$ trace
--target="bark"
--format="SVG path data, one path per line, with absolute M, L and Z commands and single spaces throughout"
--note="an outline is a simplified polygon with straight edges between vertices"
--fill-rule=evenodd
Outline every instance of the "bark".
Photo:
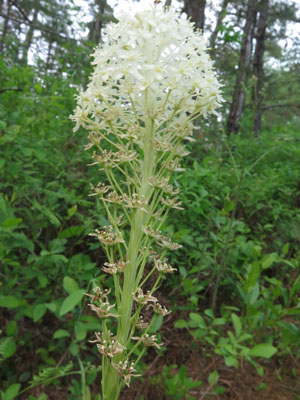
M 106 0 L 97 0 L 96 3 L 96 8 L 98 8 L 97 12 L 94 16 L 94 20 L 91 22 L 89 30 L 88 39 L 89 40 L 97 44 L 101 41 L 101 36 L 103 25 L 103 17 L 106 5 Z
M 243 32 L 243 40 L 241 46 L 239 62 L 234 92 L 227 124 L 227 134 L 238 133 L 239 129 L 239 124 L 244 106 L 246 91 L 245 91 L 250 73 L 252 46 L 257 13 L 257 0 L 249 0 L 248 5 L 245 24 Z
M 195 23 L 196 28 L 198 28 L 202 31 L 204 30 L 205 16 L 205 12 L 206 0 L 184 0 L 184 6 L 182 11 L 184 12 L 190 17 L 191 21 Z
M 253 90 L 253 94 L 252 98 L 255 109 L 254 122 L 254 131 L 257 135 L 261 128 L 262 104 L 263 100 L 263 96 L 262 92 L 264 81 L 264 72 L 263 68 L 265 45 L 266 29 L 268 20 L 269 0 L 261 0 L 260 4 L 258 24 L 257 25 L 256 44 L 254 56 L 253 61 L 253 74 L 256 79 L 256 84 Z
M 45 70 L 46 68 L 46 74 L 49 69 L 50 71 L 50 69 L 52 65 L 51 61 L 52 55 L 51 56 L 53 44 L 53 39 L 52 36 L 49 40 L 48 50 L 47 54 L 46 65 Z
M 11 4 L 12 3 L 8 2 L 7 7 L 6 14 L 4 18 L 3 30 L 2 32 L 0 44 L 0 50 L 1 54 L 4 50 L 4 47 L 7 33 L 8 33 L 10 15 L 11 11 Z M 3 3 L 2 6 L 3 8 Z
M 32 43 L 34 32 L 34 26 L 36 25 L 38 16 L 38 8 L 35 8 L 33 17 L 30 25 L 26 35 L 23 52 L 22 62 L 27 63 L 28 56 L 28 52 Z
M 213 32 L 212 33 L 210 41 L 210 47 L 213 51 L 215 49 L 215 45 L 216 39 L 220 29 L 221 25 L 226 14 L 226 12 L 227 6 L 230 0 L 223 0 L 222 6 L 220 11 L 218 12 L 217 16 L 217 20 L 215 28 Z

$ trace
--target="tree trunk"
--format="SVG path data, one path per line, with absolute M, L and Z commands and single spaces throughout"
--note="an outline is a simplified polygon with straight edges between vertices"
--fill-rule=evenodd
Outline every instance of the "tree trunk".
M 105 9 L 105 8 L 107 4 L 106 0 L 97 0 L 96 3 L 95 7 L 98 9 L 94 16 L 94 20 L 91 23 L 88 36 L 88 40 L 89 40 L 97 44 L 101 41 L 101 35 L 103 24 L 103 17 Z
M 191 21 L 195 23 L 196 28 L 198 28 L 202 31 L 204 30 L 205 14 L 205 12 L 206 0 L 184 0 L 184 6 L 182 11 L 184 12 L 190 17 Z
M 9 1 L 7 4 L 6 18 L 4 18 L 3 30 L 2 32 L 0 44 L 0 52 L 3 53 L 5 46 L 5 41 L 9 26 L 9 20 L 11 9 L 11 4 Z M 3 4 L 2 2 L 2 6 L 3 8 Z
M 38 12 L 38 8 L 35 8 L 34 13 L 32 20 L 32 25 L 30 25 L 28 30 L 26 36 L 24 44 L 23 54 L 22 58 L 22 62 L 27 64 L 28 58 L 28 52 L 32 43 L 32 41 L 34 33 L 34 26 L 35 26 L 37 22 Z
M 239 62 L 234 92 L 227 124 L 227 134 L 238 133 L 239 125 L 244 105 L 246 92 L 244 91 L 247 84 L 250 72 L 252 50 L 252 46 L 255 24 L 256 26 L 257 6 L 257 0 L 249 0 L 248 5 L 245 24 L 243 32 L 243 39 L 240 52 Z
M 253 90 L 253 103 L 255 108 L 254 123 L 254 131 L 256 134 L 260 131 L 261 125 L 262 107 L 263 97 L 262 92 L 264 80 L 264 73 L 263 68 L 265 45 L 265 40 L 269 6 L 269 0 L 261 0 L 259 7 L 259 17 L 257 27 L 256 44 L 253 62 L 253 74 L 256 78 L 256 84 Z
M 218 13 L 216 25 L 214 30 L 211 35 L 210 43 L 210 47 L 214 52 L 216 39 L 222 23 L 225 16 L 226 16 L 226 12 L 227 6 L 230 0 L 223 0 L 222 6 L 220 11 Z

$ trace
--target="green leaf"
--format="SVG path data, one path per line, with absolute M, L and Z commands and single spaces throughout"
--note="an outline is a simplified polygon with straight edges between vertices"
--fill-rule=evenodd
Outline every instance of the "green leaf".
M 219 377 L 218 372 L 215 370 L 209 374 L 208 381 L 210 385 L 210 386 L 214 386 L 218 381 Z
M 84 227 L 79 225 L 77 226 L 72 226 L 63 230 L 59 236 L 59 238 L 63 238 L 65 239 L 70 238 L 72 237 L 81 235 L 84 231 Z
M 39 282 L 42 288 L 46 287 L 46 286 L 48 282 L 48 280 L 46 276 L 42 274 L 39 274 L 38 277 Z
M 264 256 L 261 262 L 262 268 L 264 270 L 268 268 L 276 261 L 278 257 L 277 253 L 271 253 L 265 256 Z
M 77 211 L 77 205 L 75 205 L 73 206 L 67 210 L 67 213 L 69 218 L 73 216 Z
M 3 400 L 13 400 L 17 395 L 20 389 L 21 385 L 22 384 L 15 384 L 17 383 L 10 385 L 6 391 L 5 391 L 4 395 Z
M 6 359 L 10 357 L 15 354 L 17 348 L 14 339 L 11 337 L 7 338 L 5 338 L 1 340 L 0 345 L 0 358 Z
M 65 276 L 63 280 L 63 286 L 67 293 L 70 294 L 74 293 L 74 292 L 79 290 L 78 284 L 76 282 L 73 278 L 66 276 Z
M 178 320 L 177 322 L 176 320 L 175 327 L 175 328 L 179 328 L 179 329 L 183 328 L 187 328 L 188 326 L 188 325 L 187 321 L 183 320 Z
M 2 226 L 5 227 L 13 227 L 17 226 L 22 222 L 22 218 L 9 218 L 2 222 Z
M 17 322 L 14 320 L 12 320 L 8 322 L 6 328 L 6 332 L 7 336 L 12 336 L 16 333 L 17 329 Z
M 235 331 L 235 332 L 237 339 L 240 335 L 242 330 L 242 324 L 240 319 L 236 314 L 232 313 L 231 316 L 233 323 Z
M 268 343 L 262 343 L 264 344 L 259 344 L 253 347 L 249 352 L 249 356 L 258 357 L 269 358 L 273 356 L 277 351 L 277 350 L 275 347 Z
M 153 323 L 151 325 L 150 332 L 152 333 L 157 332 L 160 328 L 163 322 L 163 317 L 160 315 L 156 315 L 152 318 L 154 318 Z
M 70 346 L 70 351 L 73 356 L 76 356 L 79 352 L 79 348 L 78 344 L 74 341 L 73 340 Z
M 204 320 L 202 316 L 198 314 L 194 313 L 190 313 L 189 316 L 192 322 L 193 321 L 198 326 L 203 329 L 206 329 L 206 325 Z
M 46 306 L 50 311 L 54 313 L 57 309 L 57 304 L 55 303 L 47 303 L 45 304 Z
M 13 296 L 0 296 L 0 307 L 9 308 L 16 308 L 20 306 L 23 302 L 23 301 Z
M 56 331 L 53 336 L 54 339 L 58 339 L 60 338 L 67 337 L 71 336 L 69 332 L 63 329 L 60 329 Z
M 43 90 L 42 86 L 37 83 L 38 84 L 34 84 L 34 87 L 37 93 L 40 94 L 41 94 Z
M 238 362 L 237 358 L 236 358 L 232 356 L 225 356 L 224 359 L 226 365 L 230 367 L 232 366 L 237 369 L 238 367 Z
M 246 281 L 245 282 L 243 288 L 246 293 L 248 293 L 248 291 L 256 285 L 260 276 L 260 266 L 258 262 L 256 261 L 249 266 L 249 268 Z
M 35 306 L 33 312 L 33 318 L 34 322 L 36 322 L 42 318 L 45 313 L 47 309 L 46 305 L 44 304 L 39 304 Z
M 84 291 L 82 290 L 77 290 L 71 294 L 63 301 L 59 315 L 62 316 L 74 309 L 74 308 L 81 300 L 84 295 Z
M 75 331 L 76 339 L 80 341 L 80 340 L 84 340 L 86 337 L 87 332 L 86 328 L 84 324 L 80 322 L 76 322 L 75 325 Z

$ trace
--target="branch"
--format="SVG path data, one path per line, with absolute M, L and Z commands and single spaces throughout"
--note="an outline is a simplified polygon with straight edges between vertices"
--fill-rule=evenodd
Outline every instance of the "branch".
M 22 89 L 20 88 L 2 88 L 4 89 L 0 89 L 0 94 L 1 94 L 7 91 L 22 91 Z
M 0 13 L 0 17 L 11 20 L 18 23 L 27 25 L 31 26 L 35 29 L 57 36 L 66 41 L 74 41 L 77 43 L 76 39 L 69 38 L 54 31 L 52 31 L 48 29 L 38 25 L 36 25 L 30 22 L 24 21 L 14 17 Z
M 300 108 L 300 104 L 281 103 L 277 104 L 271 105 L 266 105 L 262 107 L 262 109 L 263 111 L 275 108 L 282 107 L 293 107 Z
M 11 4 L 12 2 L 13 7 L 14 5 L 22 15 L 26 21 L 30 24 L 32 23 L 28 17 L 25 13 L 23 9 L 17 4 L 16 3 L 14 0 L 8 0 Z

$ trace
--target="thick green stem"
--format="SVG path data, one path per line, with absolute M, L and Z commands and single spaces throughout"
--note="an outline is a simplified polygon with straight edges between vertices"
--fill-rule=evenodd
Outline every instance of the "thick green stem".
M 131 221 L 131 229 L 129 242 L 127 250 L 126 258 L 129 263 L 124 272 L 124 280 L 118 312 L 120 316 L 118 320 L 118 328 L 116 340 L 124 346 L 128 340 L 128 337 L 131 330 L 131 326 L 130 322 L 133 304 L 133 298 L 132 294 L 135 289 L 137 276 L 139 268 L 138 262 L 141 242 L 143 235 L 142 227 L 147 219 L 147 213 L 140 209 L 135 209 Z M 154 125 L 153 120 L 149 118 L 146 122 L 144 140 L 144 157 L 141 169 L 142 174 L 140 187 L 138 193 L 138 199 L 150 199 L 153 188 L 149 184 L 149 179 L 153 173 L 155 162 L 155 156 L 152 141 L 154 133 Z M 103 400 L 117 400 L 122 386 L 122 384 L 116 370 L 112 365 L 107 363 L 103 372 L 104 379 L 103 382 Z M 122 354 L 114 358 L 114 362 L 119 362 L 122 358 Z

